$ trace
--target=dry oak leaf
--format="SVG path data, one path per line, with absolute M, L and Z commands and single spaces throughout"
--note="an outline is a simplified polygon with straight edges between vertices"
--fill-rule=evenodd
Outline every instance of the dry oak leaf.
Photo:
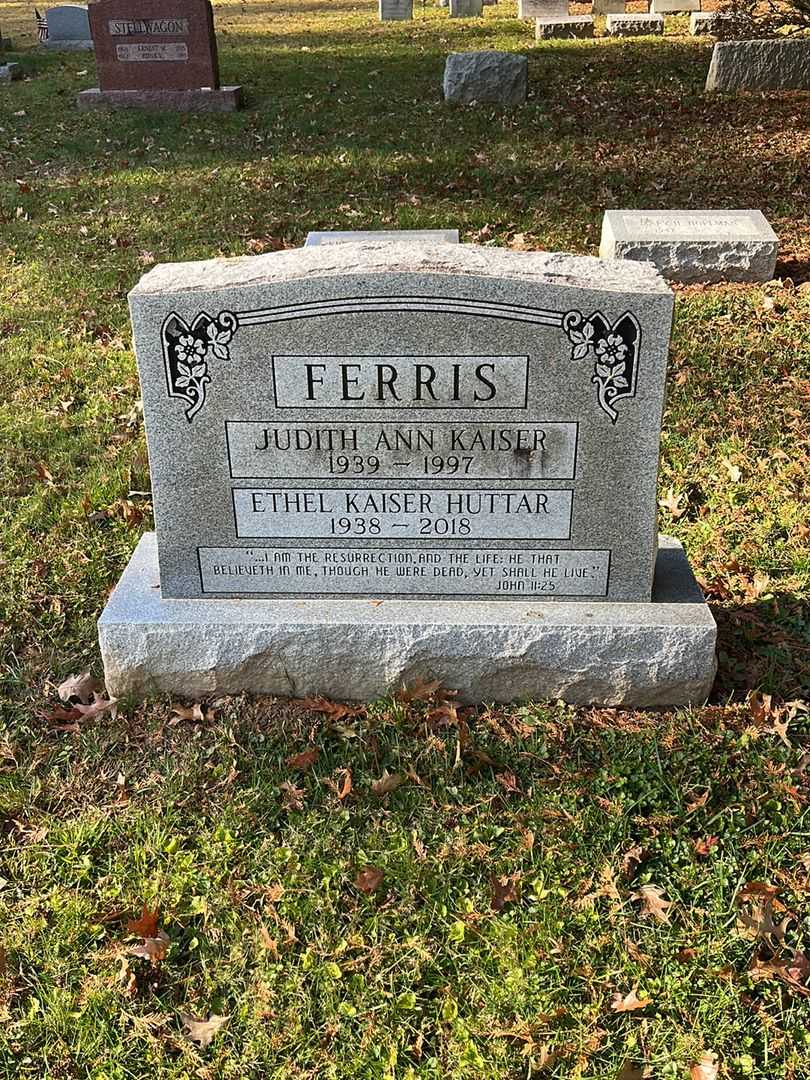
M 690 1080 L 717 1080 L 719 1073 L 719 1066 L 717 1056 L 714 1052 L 706 1051 L 701 1056 L 700 1061 L 692 1065 L 690 1069 Z
M 300 704 L 310 711 L 322 713 L 334 720 L 361 715 L 364 711 L 363 707 L 354 707 L 346 704 L 333 701 L 322 696 L 301 698 Z
M 289 767 L 303 771 L 309 770 L 317 760 L 319 756 L 319 750 L 316 746 L 290 756 L 286 759 L 286 763 Z
M 281 800 L 282 808 L 287 811 L 301 811 L 304 809 L 303 798 L 305 791 L 289 781 L 284 781 L 279 785 L 281 792 Z
M 337 775 L 340 779 L 337 781 L 331 778 L 325 777 L 323 782 L 337 795 L 339 802 L 345 800 L 352 791 L 353 781 L 351 769 L 346 768 L 337 770 Z
M 158 930 L 158 926 L 159 908 L 150 909 L 144 902 L 140 916 L 135 920 L 127 921 L 127 929 L 129 933 L 145 938 L 153 938 L 157 936 Z
M 674 904 L 664 898 L 661 888 L 653 884 L 641 885 L 637 892 L 631 894 L 630 899 L 640 901 L 642 905 L 641 914 L 650 916 L 660 923 L 669 924 L 670 920 L 667 910 Z
M 366 895 L 372 894 L 381 884 L 384 878 L 384 872 L 374 866 L 368 865 L 357 873 L 354 883 L 355 887 Z
M 636 990 L 634 989 L 624 996 L 618 991 L 614 992 L 611 1004 L 611 1011 L 619 1013 L 628 1012 L 643 1009 L 652 1003 L 650 998 L 639 999 Z
M 686 510 L 686 506 L 681 506 L 681 501 L 684 497 L 683 493 L 675 494 L 674 489 L 670 488 L 669 490 L 658 502 L 659 507 L 663 509 L 668 510 L 672 518 L 676 520 L 684 514 Z
M 805 953 L 794 949 L 792 959 L 775 959 L 768 962 L 755 959 L 749 970 L 750 975 L 755 979 L 763 980 L 778 979 L 785 983 L 792 991 L 806 997 L 810 997 L 810 957 Z
M 94 692 L 92 704 L 78 704 L 74 706 L 75 710 L 81 714 L 82 718 L 87 719 L 91 719 L 111 709 L 115 717 L 115 709 L 117 702 L 117 698 L 105 698 Z
M 184 1033 L 189 1040 L 196 1043 L 202 1048 L 209 1046 L 213 1039 L 226 1024 L 230 1017 L 211 1014 L 206 1021 L 189 1014 L 181 1013 L 180 1018 L 183 1024 Z
M 433 699 L 441 687 L 440 680 L 425 681 L 418 680 L 408 688 L 404 684 L 396 695 L 397 699 L 406 703 L 416 701 L 427 701 Z
M 399 788 L 405 781 L 403 774 L 397 773 L 390 774 L 387 769 L 384 769 L 381 778 L 371 782 L 371 788 L 372 792 L 377 795 L 384 795 L 392 792 Z
M 200 703 L 196 703 L 189 707 L 180 705 L 175 705 L 172 710 L 173 718 L 170 722 L 171 726 L 176 726 L 179 722 L 183 720 L 195 722 L 201 722 L 206 719 L 212 718 L 204 713 Z
M 141 944 L 129 948 L 128 952 L 132 955 L 149 961 L 153 966 L 157 966 L 166 956 L 170 942 L 169 936 L 162 929 L 153 937 L 146 937 Z
M 103 684 L 87 671 L 77 675 L 71 675 L 58 686 L 57 692 L 61 701 L 66 703 L 75 698 L 84 705 L 90 704 L 97 692 L 103 689 Z

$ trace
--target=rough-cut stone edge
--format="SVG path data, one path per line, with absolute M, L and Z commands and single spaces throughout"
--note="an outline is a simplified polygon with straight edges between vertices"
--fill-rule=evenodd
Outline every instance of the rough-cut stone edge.
M 103 91 L 97 88 L 88 89 L 79 93 L 76 101 L 80 110 L 97 108 L 126 109 L 184 112 L 228 112 L 237 110 L 241 105 L 242 86 L 226 86 L 215 89 L 194 89 L 172 90 L 164 89 L 142 90 L 113 90 Z
M 609 36 L 646 36 L 663 35 L 665 23 L 663 15 L 644 13 L 611 13 L 606 16 L 606 24 L 605 33 Z
M 652 603 L 608 603 L 517 601 L 442 601 L 386 600 L 374 605 L 365 600 L 161 600 L 155 536 L 148 533 L 141 541 L 99 620 L 99 637 L 108 691 L 119 697 L 169 693 L 191 697 L 212 693 L 325 694 L 343 699 L 370 700 L 419 679 L 437 678 L 467 701 L 506 701 L 558 697 L 573 703 L 652 707 L 702 703 L 708 697 L 715 672 L 716 626 L 678 541 L 661 537 Z
M 683 214 L 694 218 L 717 216 L 745 215 L 746 219 L 755 221 L 760 234 L 752 238 L 748 236 L 738 238 L 739 242 L 778 242 L 778 237 L 762 211 L 752 208 L 727 208 L 706 209 L 682 209 L 684 210 L 635 209 L 631 210 L 611 209 L 604 212 L 602 225 L 603 235 L 607 235 L 615 242 L 626 241 L 636 243 L 681 243 L 680 237 L 669 240 L 664 236 L 639 237 L 637 233 L 632 232 L 628 219 L 634 216 L 672 216 Z M 683 242 L 688 243 L 700 241 L 724 242 L 733 243 L 738 241 L 721 234 L 711 233 L 703 229 L 700 235 L 692 238 L 683 238 Z
M 556 38 L 592 38 L 594 31 L 594 18 L 589 15 L 576 15 L 563 18 L 536 18 L 536 39 L 545 40 Z
M 810 39 L 806 38 L 777 39 L 761 39 L 718 41 L 714 45 L 705 87 L 707 93 L 718 92 L 723 93 L 771 91 L 804 91 L 810 88 L 810 74 L 805 74 L 801 82 L 786 80 L 775 75 L 777 52 L 782 51 L 787 55 L 791 52 L 799 53 L 803 51 L 810 53 Z M 741 64 L 736 54 L 750 57 L 747 65 Z
M 671 292 L 654 266 L 641 263 L 608 264 L 596 257 L 540 252 L 521 252 L 468 245 L 399 243 L 387 242 L 313 246 L 258 255 L 180 263 L 159 264 L 146 273 L 132 291 L 129 296 L 172 294 L 199 289 L 211 290 L 275 284 L 315 277 L 401 273 L 425 275 L 462 275 L 523 280 L 544 285 L 561 285 L 610 291 L 658 294 Z

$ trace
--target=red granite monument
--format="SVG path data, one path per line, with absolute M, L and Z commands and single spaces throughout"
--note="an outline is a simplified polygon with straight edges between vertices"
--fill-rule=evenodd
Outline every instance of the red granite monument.
M 90 24 L 95 50 L 99 82 L 98 88 L 82 92 L 77 99 L 80 107 L 146 108 L 179 111 L 231 111 L 240 105 L 241 86 L 220 86 L 212 7 L 209 0 L 97 0 L 89 6 Z

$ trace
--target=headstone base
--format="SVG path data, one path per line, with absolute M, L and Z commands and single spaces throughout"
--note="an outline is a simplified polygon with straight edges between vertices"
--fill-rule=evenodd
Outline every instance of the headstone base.
M 652 603 L 545 602 L 531 598 L 504 601 L 332 600 L 161 600 L 155 534 L 144 535 L 99 621 L 99 636 L 107 689 L 113 696 L 171 694 L 192 698 L 213 694 L 246 692 L 292 696 L 323 694 L 336 699 L 368 701 L 421 679 L 438 679 L 467 702 L 561 699 L 576 704 L 646 707 L 698 704 L 708 698 L 715 672 L 716 626 L 678 541 L 661 536 Z
M 94 45 L 91 39 L 80 39 L 70 40 L 50 39 L 40 43 L 43 47 L 51 51 L 58 52 L 69 52 L 94 51 Z
M 93 108 L 136 109 L 175 112 L 228 112 L 237 110 L 241 105 L 241 86 L 228 86 L 215 89 L 208 88 L 177 90 L 158 89 L 152 90 L 111 90 L 103 91 L 97 88 L 90 89 L 80 92 L 77 99 L 78 108 L 85 110 Z

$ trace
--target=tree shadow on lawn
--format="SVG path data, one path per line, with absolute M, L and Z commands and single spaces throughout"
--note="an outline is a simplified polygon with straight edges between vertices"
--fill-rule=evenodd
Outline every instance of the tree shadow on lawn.
M 732 697 L 742 700 L 750 690 L 760 689 L 786 700 L 807 696 L 810 691 L 810 602 L 791 593 L 779 592 L 770 597 L 749 604 L 727 605 L 713 602 L 709 593 L 710 607 L 718 625 L 718 672 L 712 695 L 713 702 L 725 701 Z

